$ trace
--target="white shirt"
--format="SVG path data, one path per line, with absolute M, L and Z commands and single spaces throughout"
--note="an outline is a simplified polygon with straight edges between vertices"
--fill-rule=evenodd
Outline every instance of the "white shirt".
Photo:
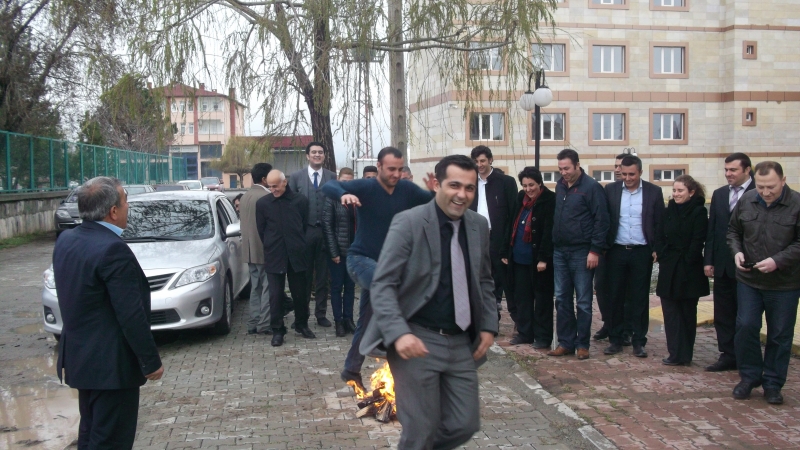
M 259 183 L 254 184 L 264 189 L 267 193 L 271 193 L 271 191 L 265 186 Z
M 745 181 L 741 186 L 740 185 L 741 189 L 739 192 L 737 201 L 742 198 L 742 196 L 749 185 L 752 181 L 752 178 L 748 177 L 747 181 Z M 735 193 L 734 187 L 729 185 L 729 205 L 732 200 Z
M 479 199 L 477 207 L 477 212 L 487 219 L 490 231 L 491 229 L 491 221 L 489 215 L 488 207 L 485 188 L 487 183 L 488 182 L 479 176 L 478 184 L 479 194 Z M 487 177 L 490 176 L 494 169 L 491 169 Z
M 321 186 L 322 180 L 322 168 L 316 171 L 314 171 L 309 164 L 308 169 L 309 178 L 313 186 L 314 180 L 314 173 L 318 173 L 317 180 L 318 186 Z

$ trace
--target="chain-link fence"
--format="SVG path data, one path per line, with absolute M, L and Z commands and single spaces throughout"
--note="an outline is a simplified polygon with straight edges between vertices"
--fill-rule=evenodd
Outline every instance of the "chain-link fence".
M 164 155 L 144 153 L 21 134 L 4 131 L 0 131 L 0 193 L 11 193 L 64 190 L 73 188 L 96 176 L 109 176 L 118 178 L 125 184 L 157 184 L 186 179 L 186 166 L 183 158 Z

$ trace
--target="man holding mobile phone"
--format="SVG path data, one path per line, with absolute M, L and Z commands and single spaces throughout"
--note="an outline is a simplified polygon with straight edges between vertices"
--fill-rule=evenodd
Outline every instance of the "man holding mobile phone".
M 771 404 L 783 404 L 781 391 L 787 376 L 800 292 L 800 194 L 791 190 L 788 186 L 780 164 L 772 161 L 764 161 L 755 166 L 755 190 L 745 193 L 733 210 L 727 235 L 727 241 L 734 258 L 737 270 L 738 309 L 734 342 L 737 363 L 741 380 L 733 390 L 733 397 L 740 400 L 748 398 L 753 388 L 763 385 L 765 400 Z M 766 313 L 767 335 L 765 351 L 761 353 L 760 333 L 763 313 Z

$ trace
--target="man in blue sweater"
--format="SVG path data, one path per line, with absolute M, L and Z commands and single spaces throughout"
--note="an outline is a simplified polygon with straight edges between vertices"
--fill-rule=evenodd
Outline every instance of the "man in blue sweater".
M 322 186 L 322 192 L 327 196 L 346 205 L 357 205 L 357 230 L 347 258 L 347 270 L 349 275 L 362 289 L 359 308 L 359 315 L 351 346 L 345 361 L 345 367 L 341 374 L 343 381 L 353 381 L 359 388 L 363 388 L 361 369 L 365 357 L 358 352 L 363 333 L 372 315 L 372 310 L 369 298 L 369 290 L 377 261 L 394 215 L 413 207 L 427 203 L 433 198 L 433 176 L 429 174 L 428 178 L 424 180 L 430 191 L 425 191 L 412 182 L 400 179 L 404 162 L 402 153 L 394 147 L 385 147 L 379 152 L 377 160 L 378 176 L 374 178 L 355 180 L 343 184 L 334 179 Z

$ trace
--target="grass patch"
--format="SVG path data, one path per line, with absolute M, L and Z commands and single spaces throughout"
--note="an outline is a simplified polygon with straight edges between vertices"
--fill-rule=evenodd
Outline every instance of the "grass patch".
M 36 233 L 18 236 L 10 238 L 0 240 L 0 250 L 8 249 L 24 245 L 49 235 L 49 232 L 39 232 L 41 233 Z

